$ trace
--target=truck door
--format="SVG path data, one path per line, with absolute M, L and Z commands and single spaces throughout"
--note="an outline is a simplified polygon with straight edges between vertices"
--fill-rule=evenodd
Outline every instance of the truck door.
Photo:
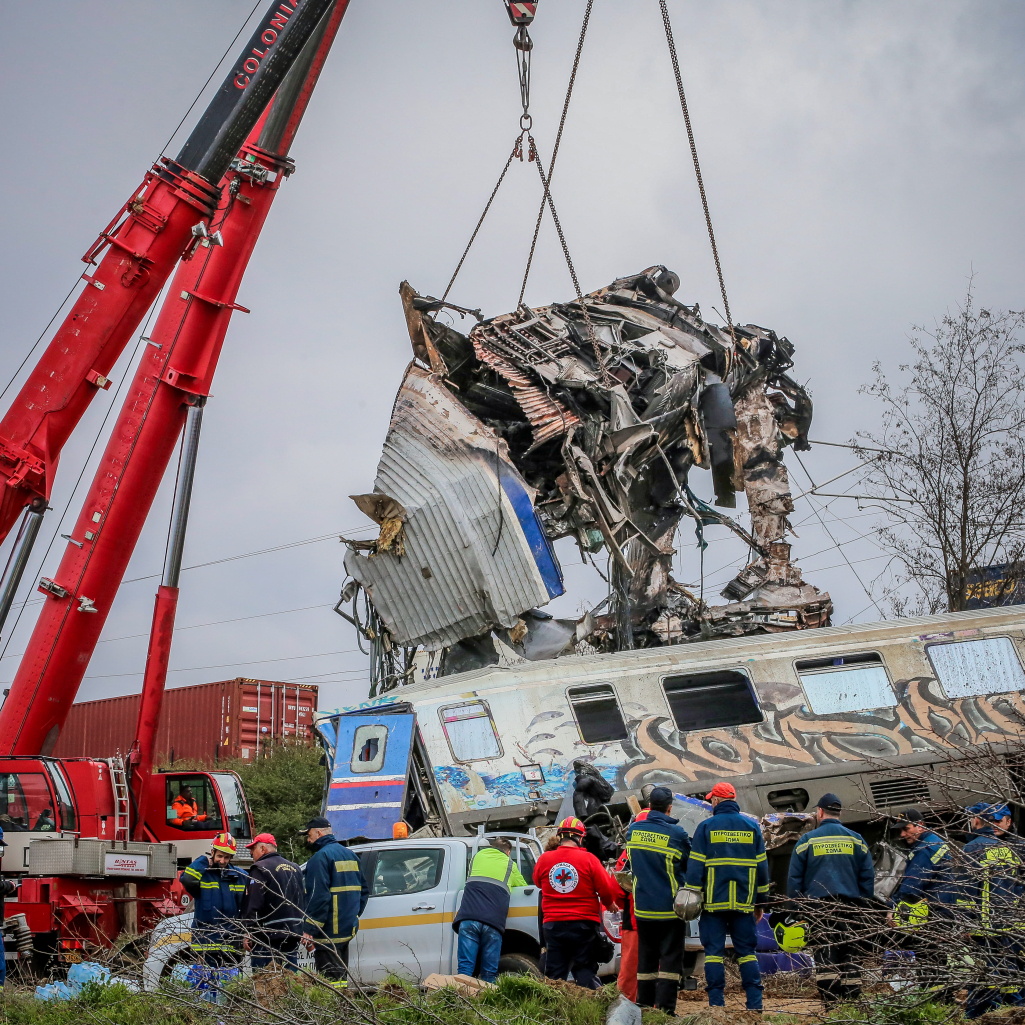
M 448 882 L 453 868 L 447 847 L 428 843 L 414 845 L 391 845 L 372 851 L 360 851 L 361 864 L 371 886 L 371 895 L 360 923 L 356 944 L 356 973 L 362 985 L 380 984 L 390 974 L 412 980 L 421 980 L 431 973 L 448 970 L 453 950 L 452 910 Z
M 383 839 L 392 837 L 394 824 L 403 819 L 407 800 L 407 786 L 415 725 L 415 714 L 393 714 L 341 715 L 334 719 L 337 731 L 331 780 L 327 796 L 325 813 L 339 838 Z

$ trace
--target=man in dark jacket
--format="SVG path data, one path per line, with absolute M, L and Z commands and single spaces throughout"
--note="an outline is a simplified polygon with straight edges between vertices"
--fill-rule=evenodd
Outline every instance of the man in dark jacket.
M 852 917 L 852 907 L 844 908 L 843 903 L 853 904 L 874 897 L 874 867 L 867 845 L 859 834 L 841 825 L 839 818 L 842 808 L 840 800 L 835 794 L 827 793 L 819 800 L 816 812 L 818 828 L 800 838 L 791 857 L 788 879 L 788 897 L 801 899 L 809 916 L 811 936 L 815 942 L 816 982 L 821 999 L 827 1005 L 839 1000 L 859 998 L 861 990 L 861 968 L 856 961 L 857 945 L 854 940 L 857 927 L 857 916 Z
M 260 833 L 248 846 L 254 862 L 249 871 L 250 883 L 243 906 L 242 917 L 250 931 L 245 944 L 251 952 L 252 967 L 256 970 L 268 967 L 273 962 L 283 962 L 294 970 L 297 966 L 297 949 L 303 930 L 305 899 L 303 875 L 300 867 L 279 854 L 275 837 L 269 833 Z
M 228 833 L 219 833 L 212 842 L 210 854 L 201 856 L 184 869 L 179 878 L 183 888 L 194 898 L 194 914 L 191 932 L 191 947 L 208 966 L 229 966 L 237 964 L 241 959 L 242 932 L 239 925 L 242 904 L 249 880 L 247 873 L 231 865 L 237 850 L 236 840 Z
M 674 1016 L 683 963 L 685 927 L 674 911 L 676 893 L 685 880 L 687 860 L 691 847 L 688 834 L 671 815 L 673 792 L 665 787 L 655 787 L 649 796 L 649 812 L 645 820 L 633 823 L 627 830 L 627 850 L 634 882 L 633 897 L 638 942 L 637 981 L 637 1002 L 640 1006 L 657 1007 Z
M 357 855 L 339 842 L 332 833 L 330 821 L 319 816 L 310 820 L 304 828 L 307 844 L 314 852 L 306 865 L 305 874 L 306 907 L 303 940 L 308 949 L 312 949 L 317 969 L 336 988 L 346 988 L 349 944 L 358 931 L 359 917 L 365 909 L 370 893 L 369 885 L 363 875 Z
M 710 1007 L 724 1007 L 725 976 L 724 959 L 727 934 L 731 936 L 746 996 L 747 1010 L 762 1010 L 762 987 L 756 954 L 757 940 L 756 925 L 762 916 L 769 892 L 769 875 L 764 842 L 759 826 L 751 819 L 741 816 L 734 786 L 719 781 L 705 797 L 713 806 L 712 817 L 701 822 L 695 830 L 686 877 L 687 888 L 703 895 L 703 906 L 700 922 L 700 935 L 705 954 L 705 975 Z
M 474 856 L 459 908 L 451 924 L 458 935 L 458 974 L 482 978 L 487 982 L 496 982 L 502 944 L 510 904 L 511 886 L 522 887 L 528 885 L 511 858 L 512 845 L 508 839 L 496 837 L 479 849 Z
M 1020 953 L 1020 941 L 1016 934 L 1022 890 L 1021 878 L 1025 867 L 1021 852 L 997 826 L 1007 809 L 1006 805 L 981 802 L 966 809 L 970 821 L 972 836 L 962 849 L 957 881 L 957 905 L 970 924 L 972 941 L 980 956 L 975 959 L 989 985 L 975 984 L 969 988 L 964 1016 L 974 1019 L 999 1004 L 1005 992 L 1009 995 L 1017 990 L 1018 960 Z

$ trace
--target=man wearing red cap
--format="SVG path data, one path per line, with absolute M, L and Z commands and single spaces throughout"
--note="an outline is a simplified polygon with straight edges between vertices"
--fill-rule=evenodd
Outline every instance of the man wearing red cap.
M 747 1010 L 762 1010 L 762 987 L 756 953 L 757 940 L 756 926 L 768 901 L 769 877 L 764 841 L 759 827 L 754 820 L 741 815 L 734 786 L 719 781 L 705 797 L 713 806 L 713 814 L 696 827 L 686 877 L 686 888 L 703 896 L 703 906 L 699 924 L 701 941 L 705 952 L 705 976 L 710 1007 L 724 1006 L 725 971 L 724 960 L 726 936 L 731 936 L 746 996 Z
M 249 873 L 251 881 L 242 910 L 243 920 L 249 931 L 245 944 L 251 955 L 252 968 L 256 970 L 267 967 L 273 962 L 285 963 L 294 970 L 297 966 L 297 950 L 302 931 L 305 903 L 303 876 L 300 867 L 279 854 L 275 837 L 267 832 L 258 834 L 248 846 L 254 861 Z

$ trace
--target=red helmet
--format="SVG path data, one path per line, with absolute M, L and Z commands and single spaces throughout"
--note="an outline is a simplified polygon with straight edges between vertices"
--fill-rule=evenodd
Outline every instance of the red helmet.
M 237 855 L 237 845 L 235 839 L 230 833 L 223 832 L 216 835 L 211 844 L 212 851 L 219 851 L 223 853 L 227 853 L 233 856 Z
M 558 824 L 557 831 L 558 835 L 568 835 L 580 838 L 586 834 L 586 828 L 581 820 L 570 815 Z

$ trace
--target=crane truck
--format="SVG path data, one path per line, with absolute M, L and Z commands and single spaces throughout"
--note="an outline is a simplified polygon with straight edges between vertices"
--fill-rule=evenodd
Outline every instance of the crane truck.
M 34 956 L 42 964 L 80 960 L 92 946 L 110 946 L 122 931 L 132 935 L 179 911 L 189 898 L 174 885 L 179 867 L 207 849 L 212 836 L 227 830 L 242 843 L 253 835 L 253 821 L 238 776 L 228 771 L 155 771 L 155 743 L 177 605 L 179 574 L 203 412 L 232 312 L 250 312 L 236 303 L 238 288 L 278 189 L 295 168 L 288 152 L 349 0 L 274 0 L 176 159 L 161 158 L 83 257 L 89 268 L 71 310 L 0 422 L 0 542 L 23 516 L 0 587 L 0 631 L 10 611 L 43 520 L 62 447 L 97 392 L 109 388 L 112 367 L 170 277 L 175 272 L 55 575 L 37 582 L 45 601 L 0 715 L 0 823 L 6 841 L 0 871 L 21 884 L 3 907 L 7 959 Z M 156 597 L 135 741 L 123 758 L 53 758 L 53 751 L 171 456 L 184 433 L 164 570 Z

